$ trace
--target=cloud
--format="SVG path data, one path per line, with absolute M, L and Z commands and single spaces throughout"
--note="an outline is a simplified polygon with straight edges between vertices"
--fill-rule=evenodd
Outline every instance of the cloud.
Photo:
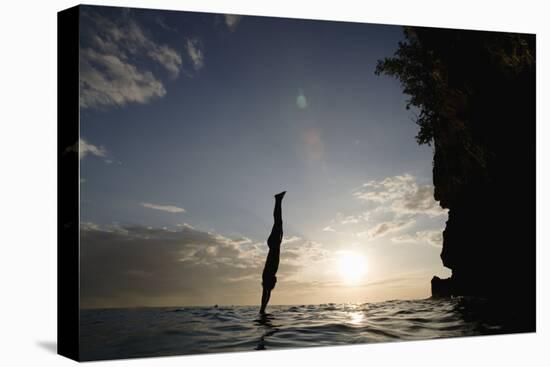
M 81 159 L 85 157 L 85 156 L 89 154 L 100 157 L 106 157 L 107 153 L 106 149 L 102 146 L 96 146 L 87 142 L 84 139 L 80 138 L 79 143 L 79 158 Z
M 282 242 L 282 244 L 286 244 L 291 243 L 302 240 L 300 237 L 296 236 L 284 236 Z
M 103 158 L 103 161 L 107 164 L 117 164 L 121 166 L 122 162 L 117 160 L 113 160 L 107 149 L 102 146 L 98 146 L 90 143 L 83 138 L 80 138 L 78 142 L 72 146 L 68 147 L 65 151 L 65 153 L 71 152 L 78 153 L 80 160 L 88 156 L 93 156 Z M 81 179 L 81 183 L 86 181 Z
M 408 174 L 389 177 L 379 181 L 373 180 L 363 184 L 361 188 L 353 193 L 354 196 L 365 201 L 369 201 L 377 203 L 383 203 L 400 198 L 414 191 L 417 187 L 414 177 Z
M 163 97 L 166 93 L 165 86 L 148 71 L 142 71 L 133 65 L 114 55 L 101 54 L 91 49 L 83 49 L 80 54 L 81 58 L 80 65 L 80 107 L 85 108 L 116 105 L 123 106 L 130 102 L 145 103 L 156 97 Z
M 171 74 L 174 78 L 179 75 L 182 63 L 182 58 L 180 54 L 175 50 L 165 45 L 162 45 L 152 49 L 148 53 L 149 57 L 164 66 Z
M 261 290 L 261 275 L 268 248 L 265 242 L 259 243 L 242 236 L 231 238 L 214 232 L 197 230 L 188 225 L 174 229 L 116 225 L 104 226 L 89 222 L 83 222 L 80 230 L 81 300 L 83 307 L 114 307 L 205 304 L 257 303 Z M 293 235 L 290 242 L 285 243 L 277 276 L 280 282 L 279 288 L 292 289 L 292 279 L 302 267 L 324 259 L 328 253 L 319 243 L 303 240 Z
M 439 230 L 430 230 L 418 231 L 413 234 L 406 234 L 395 237 L 392 238 L 392 241 L 397 243 L 414 242 L 425 242 L 435 247 L 442 247 L 443 237 L 443 229 Z
M 177 29 L 167 24 L 163 17 L 159 16 L 158 15 L 155 19 L 155 21 L 159 26 L 165 30 L 173 32 L 177 32 Z
M 239 23 L 241 21 L 242 17 L 241 15 L 225 14 L 224 17 L 225 23 L 227 27 L 230 31 L 234 31 Z
M 360 189 L 356 190 L 353 195 L 363 201 L 368 202 L 399 215 L 413 215 L 422 214 L 434 217 L 447 214 L 447 210 L 440 207 L 438 202 L 433 198 L 433 185 L 419 185 L 416 181 L 415 177 L 409 174 L 405 174 L 386 178 L 379 181 L 373 180 L 362 185 Z
M 202 68 L 204 62 L 204 58 L 202 48 L 198 40 L 196 39 L 187 39 L 186 46 L 186 50 L 195 70 Z
M 79 159 L 82 159 L 88 155 L 91 155 L 99 157 L 106 157 L 108 153 L 106 149 L 102 146 L 97 146 L 88 142 L 84 138 L 80 138 L 78 142 L 70 146 L 65 149 L 64 154 L 71 153 L 76 153 L 79 155 Z
M 364 212 L 359 214 L 346 216 L 340 219 L 340 223 L 343 224 L 357 224 L 362 222 L 366 222 L 370 219 L 370 214 L 368 212 Z
M 448 210 L 440 207 L 438 202 L 434 198 L 434 189 L 432 185 L 418 186 L 412 193 L 394 202 L 393 209 L 397 212 L 403 214 L 424 214 L 433 217 L 447 214 Z
M 284 247 L 284 253 L 282 256 L 281 263 L 299 268 L 305 267 L 308 268 L 311 264 L 328 259 L 330 252 L 320 243 L 315 241 L 299 239 L 300 240 L 293 241 L 289 243 L 283 243 Z
M 416 220 L 409 220 L 405 221 L 387 221 L 379 223 L 373 227 L 368 230 L 357 235 L 362 236 L 366 235 L 370 238 L 373 239 L 381 237 L 387 235 L 388 233 L 392 233 L 400 231 L 414 224 Z
M 81 299 L 84 307 L 103 307 L 169 304 L 204 304 L 205 300 L 214 295 L 219 299 L 212 299 L 213 303 L 227 304 L 223 298 L 243 292 L 239 287 L 243 282 L 233 284 L 229 279 L 248 277 L 255 283 L 254 289 L 258 288 L 261 281 L 262 257 L 265 261 L 265 255 L 259 250 L 244 249 L 242 238 L 232 239 L 210 232 L 206 232 L 186 227 L 175 230 L 152 228 L 140 226 L 100 226 L 88 223 L 81 226 Z
M 157 44 L 147 32 L 132 16 L 129 10 L 123 8 L 114 21 L 98 13 L 83 12 L 82 31 L 84 42 L 80 50 L 80 106 L 84 108 L 116 106 L 123 106 L 129 103 L 147 103 L 153 99 L 162 97 L 167 93 L 163 82 L 148 69 L 146 65 L 158 65 L 168 73 L 170 77 L 175 78 L 179 75 L 182 65 L 182 56 L 173 48 L 164 44 Z
M 163 211 L 171 213 L 184 213 L 187 211 L 183 208 L 182 208 L 172 205 L 161 205 L 144 202 L 140 204 L 144 207 L 156 210 Z
M 357 216 L 351 215 L 352 216 L 348 216 L 342 219 L 341 223 L 344 224 L 355 224 L 359 223 L 361 219 Z
M 440 246 L 442 241 L 440 231 L 425 230 L 420 232 L 418 227 L 425 224 L 426 220 L 425 216 L 436 222 L 444 220 L 449 210 L 442 209 L 433 197 L 433 185 L 420 185 L 414 176 L 406 174 L 387 177 L 379 180 L 372 180 L 362 184 L 359 188 L 352 191 L 353 196 L 366 205 L 360 208 L 360 212 L 344 213 L 338 212 L 335 218 L 330 222 L 333 227 L 325 227 L 342 233 L 339 225 L 347 225 L 343 232 L 351 230 L 351 235 L 372 240 L 384 237 L 389 234 L 394 234 L 402 231 L 408 233 L 398 236 L 394 236 L 391 240 L 395 242 L 416 242 L 425 241 L 434 246 Z M 414 235 L 413 229 L 418 231 Z
M 177 224 L 176 226 L 178 227 L 182 227 L 190 229 L 196 229 L 191 225 L 189 224 L 184 222 L 184 223 Z
M 327 232 L 335 232 L 337 231 L 330 226 L 327 226 L 323 228 L 322 231 Z

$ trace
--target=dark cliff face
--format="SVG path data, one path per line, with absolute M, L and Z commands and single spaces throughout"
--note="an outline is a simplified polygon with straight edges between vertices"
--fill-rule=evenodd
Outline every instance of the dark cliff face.
M 508 297 L 521 300 L 534 315 L 535 291 L 535 35 L 420 28 L 407 28 L 406 33 L 408 42 L 401 44 L 394 58 L 382 61 L 376 71 L 399 77 L 404 87 L 404 92 L 411 96 L 410 104 L 420 109 L 420 132 L 417 138 L 420 143 L 434 143 L 433 179 L 436 199 L 442 207 L 449 209 L 449 217 L 443 235 L 442 262 L 453 271 L 450 279 L 442 280 L 436 277 L 432 281 L 432 294 L 436 296 L 459 295 L 475 295 L 496 298 Z

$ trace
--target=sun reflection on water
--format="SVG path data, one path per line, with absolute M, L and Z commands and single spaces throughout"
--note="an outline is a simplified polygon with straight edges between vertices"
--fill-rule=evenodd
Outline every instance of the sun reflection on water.
M 356 325 L 360 325 L 364 321 L 365 317 L 364 313 L 360 311 L 354 311 L 349 313 L 350 321 L 351 324 Z

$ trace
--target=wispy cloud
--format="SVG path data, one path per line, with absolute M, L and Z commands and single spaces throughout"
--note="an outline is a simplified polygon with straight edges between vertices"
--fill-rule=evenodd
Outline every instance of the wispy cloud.
M 354 196 L 363 201 L 372 203 L 379 206 L 383 209 L 391 211 L 399 215 L 418 214 L 424 214 L 433 217 L 447 214 L 447 210 L 441 208 L 433 196 L 433 185 L 419 185 L 416 181 L 415 177 L 409 174 L 405 174 L 386 178 L 378 181 L 374 180 L 363 184 L 359 189 L 354 192 Z
M 80 49 L 80 104 L 82 108 L 117 106 L 123 106 L 128 103 L 146 103 L 155 98 L 163 97 L 166 93 L 166 89 L 160 78 L 144 66 L 147 61 L 160 66 L 173 78 L 179 75 L 182 65 L 182 58 L 179 52 L 170 46 L 163 44 L 157 44 L 148 33 L 132 16 L 128 9 L 120 11 L 119 16 L 114 20 L 95 12 L 91 13 L 84 12 L 82 29 L 86 45 Z
M 330 226 L 327 226 L 323 228 L 322 231 L 327 232 L 335 232 L 337 231 Z
M 400 243 L 410 242 L 412 243 L 421 242 L 425 242 L 435 247 L 442 247 L 443 238 L 442 233 L 443 229 L 440 230 L 432 230 L 418 231 L 412 234 L 406 234 L 394 237 L 392 239 L 393 242 Z
M 141 70 L 118 56 L 99 53 L 91 49 L 82 49 L 80 55 L 80 104 L 82 108 L 113 106 L 123 106 L 130 102 L 141 103 L 147 103 L 152 99 L 166 95 L 166 90 L 162 82 L 155 77 L 150 71 Z
M 161 45 L 148 52 L 148 54 L 151 59 L 156 61 L 163 66 L 170 72 L 171 76 L 175 78 L 179 75 L 181 68 L 182 62 L 182 58 L 180 54 L 175 50 L 165 45 Z
M 411 226 L 415 223 L 415 220 L 409 220 L 405 221 L 387 221 L 376 224 L 375 226 L 364 232 L 359 233 L 358 235 L 361 236 L 367 235 L 369 238 L 373 239 L 387 235 L 389 233 L 397 232 L 402 230 Z
M 107 156 L 107 150 L 102 146 L 97 146 L 88 142 L 82 138 L 80 138 L 78 145 L 78 150 L 79 158 L 82 159 L 88 155 L 91 155 L 99 157 L 103 157 L 103 158 Z
M 299 238 L 294 241 L 285 243 L 285 247 L 284 251 L 285 255 L 281 262 L 284 264 L 300 267 L 304 267 L 306 268 L 312 264 L 327 259 L 331 253 L 320 243 L 315 241 Z
M 200 43 L 197 39 L 187 39 L 186 44 L 186 50 L 195 70 L 199 70 L 204 65 L 204 59 L 202 47 Z
M 241 15 L 225 14 L 224 17 L 225 23 L 227 27 L 230 31 L 234 31 L 239 23 L 241 21 L 242 17 Z
M 284 244 L 292 243 L 298 241 L 303 240 L 300 237 L 296 236 L 284 236 L 282 242 Z
M 183 223 L 181 223 L 176 225 L 177 227 L 181 227 L 191 229 L 195 229 L 194 226 L 191 225 L 185 222 Z
M 163 17 L 159 16 L 158 15 L 155 19 L 155 21 L 162 29 L 173 32 L 177 32 L 177 30 L 176 28 L 169 25 L 167 23 Z
M 177 206 L 171 205 L 162 205 L 144 202 L 140 204 L 144 207 L 156 210 L 172 213 L 185 213 L 186 211 L 185 209 Z
M 107 157 L 107 150 L 102 146 L 98 146 L 90 143 L 82 138 L 80 138 L 76 144 L 72 145 L 65 149 L 65 153 L 78 153 L 78 158 L 81 159 L 89 155 L 91 155 L 104 158 Z
M 367 211 L 362 213 L 345 216 L 340 218 L 340 223 L 343 224 L 355 224 L 369 221 L 370 215 Z
M 83 138 L 80 138 L 78 142 L 66 148 L 65 153 L 69 153 L 78 154 L 80 160 L 81 160 L 88 156 L 93 156 L 103 158 L 103 161 L 107 164 L 122 164 L 122 161 L 114 160 L 110 154 L 105 147 L 92 144 Z M 81 183 L 85 182 L 85 179 L 81 179 Z
M 423 185 L 418 183 L 417 178 L 405 172 L 405 174 L 387 177 L 379 180 L 372 180 L 362 184 L 359 188 L 352 191 L 354 197 L 364 204 L 359 211 L 348 213 L 337 213 L 336 217 L 330 222 L 331 226 L 325 227 L 324 231 L 336 231 L 340 233 L 351 232 L 355 236 L 370 240 L 378 239 L 394 233 L 393 242 L 416 242 L 425 241 L 435 246 L 442 243 L 441 230 L 434 230 L 433 221 L 443 220 L 448 211 L 441 208 L 433 196 L 433 186 L 428 184 Z M 427 224 L 426 220 L 432 221 L 429 228 L 418 228 Z M 396 236 L 401 231 L 402 235 Z

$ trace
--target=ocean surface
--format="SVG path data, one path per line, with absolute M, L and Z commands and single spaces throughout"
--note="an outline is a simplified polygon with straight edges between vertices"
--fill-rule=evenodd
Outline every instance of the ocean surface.
M 333 304 L 282 306 L 268 306 L 269 313 L 264 316 L 258 315 L 258 306 L 133 308 L 123 309 L 81 309 L 81 354 L 83 360 L 93 360 L 239 351 L 268 350 L 286 348 L 312 347 L 455 337 L 526 331 L 514 323 L 516 315 L 497 312 L 485 301 L 477 299 L 454 298 L 450 299 L 402 300 L 360 304 Z

